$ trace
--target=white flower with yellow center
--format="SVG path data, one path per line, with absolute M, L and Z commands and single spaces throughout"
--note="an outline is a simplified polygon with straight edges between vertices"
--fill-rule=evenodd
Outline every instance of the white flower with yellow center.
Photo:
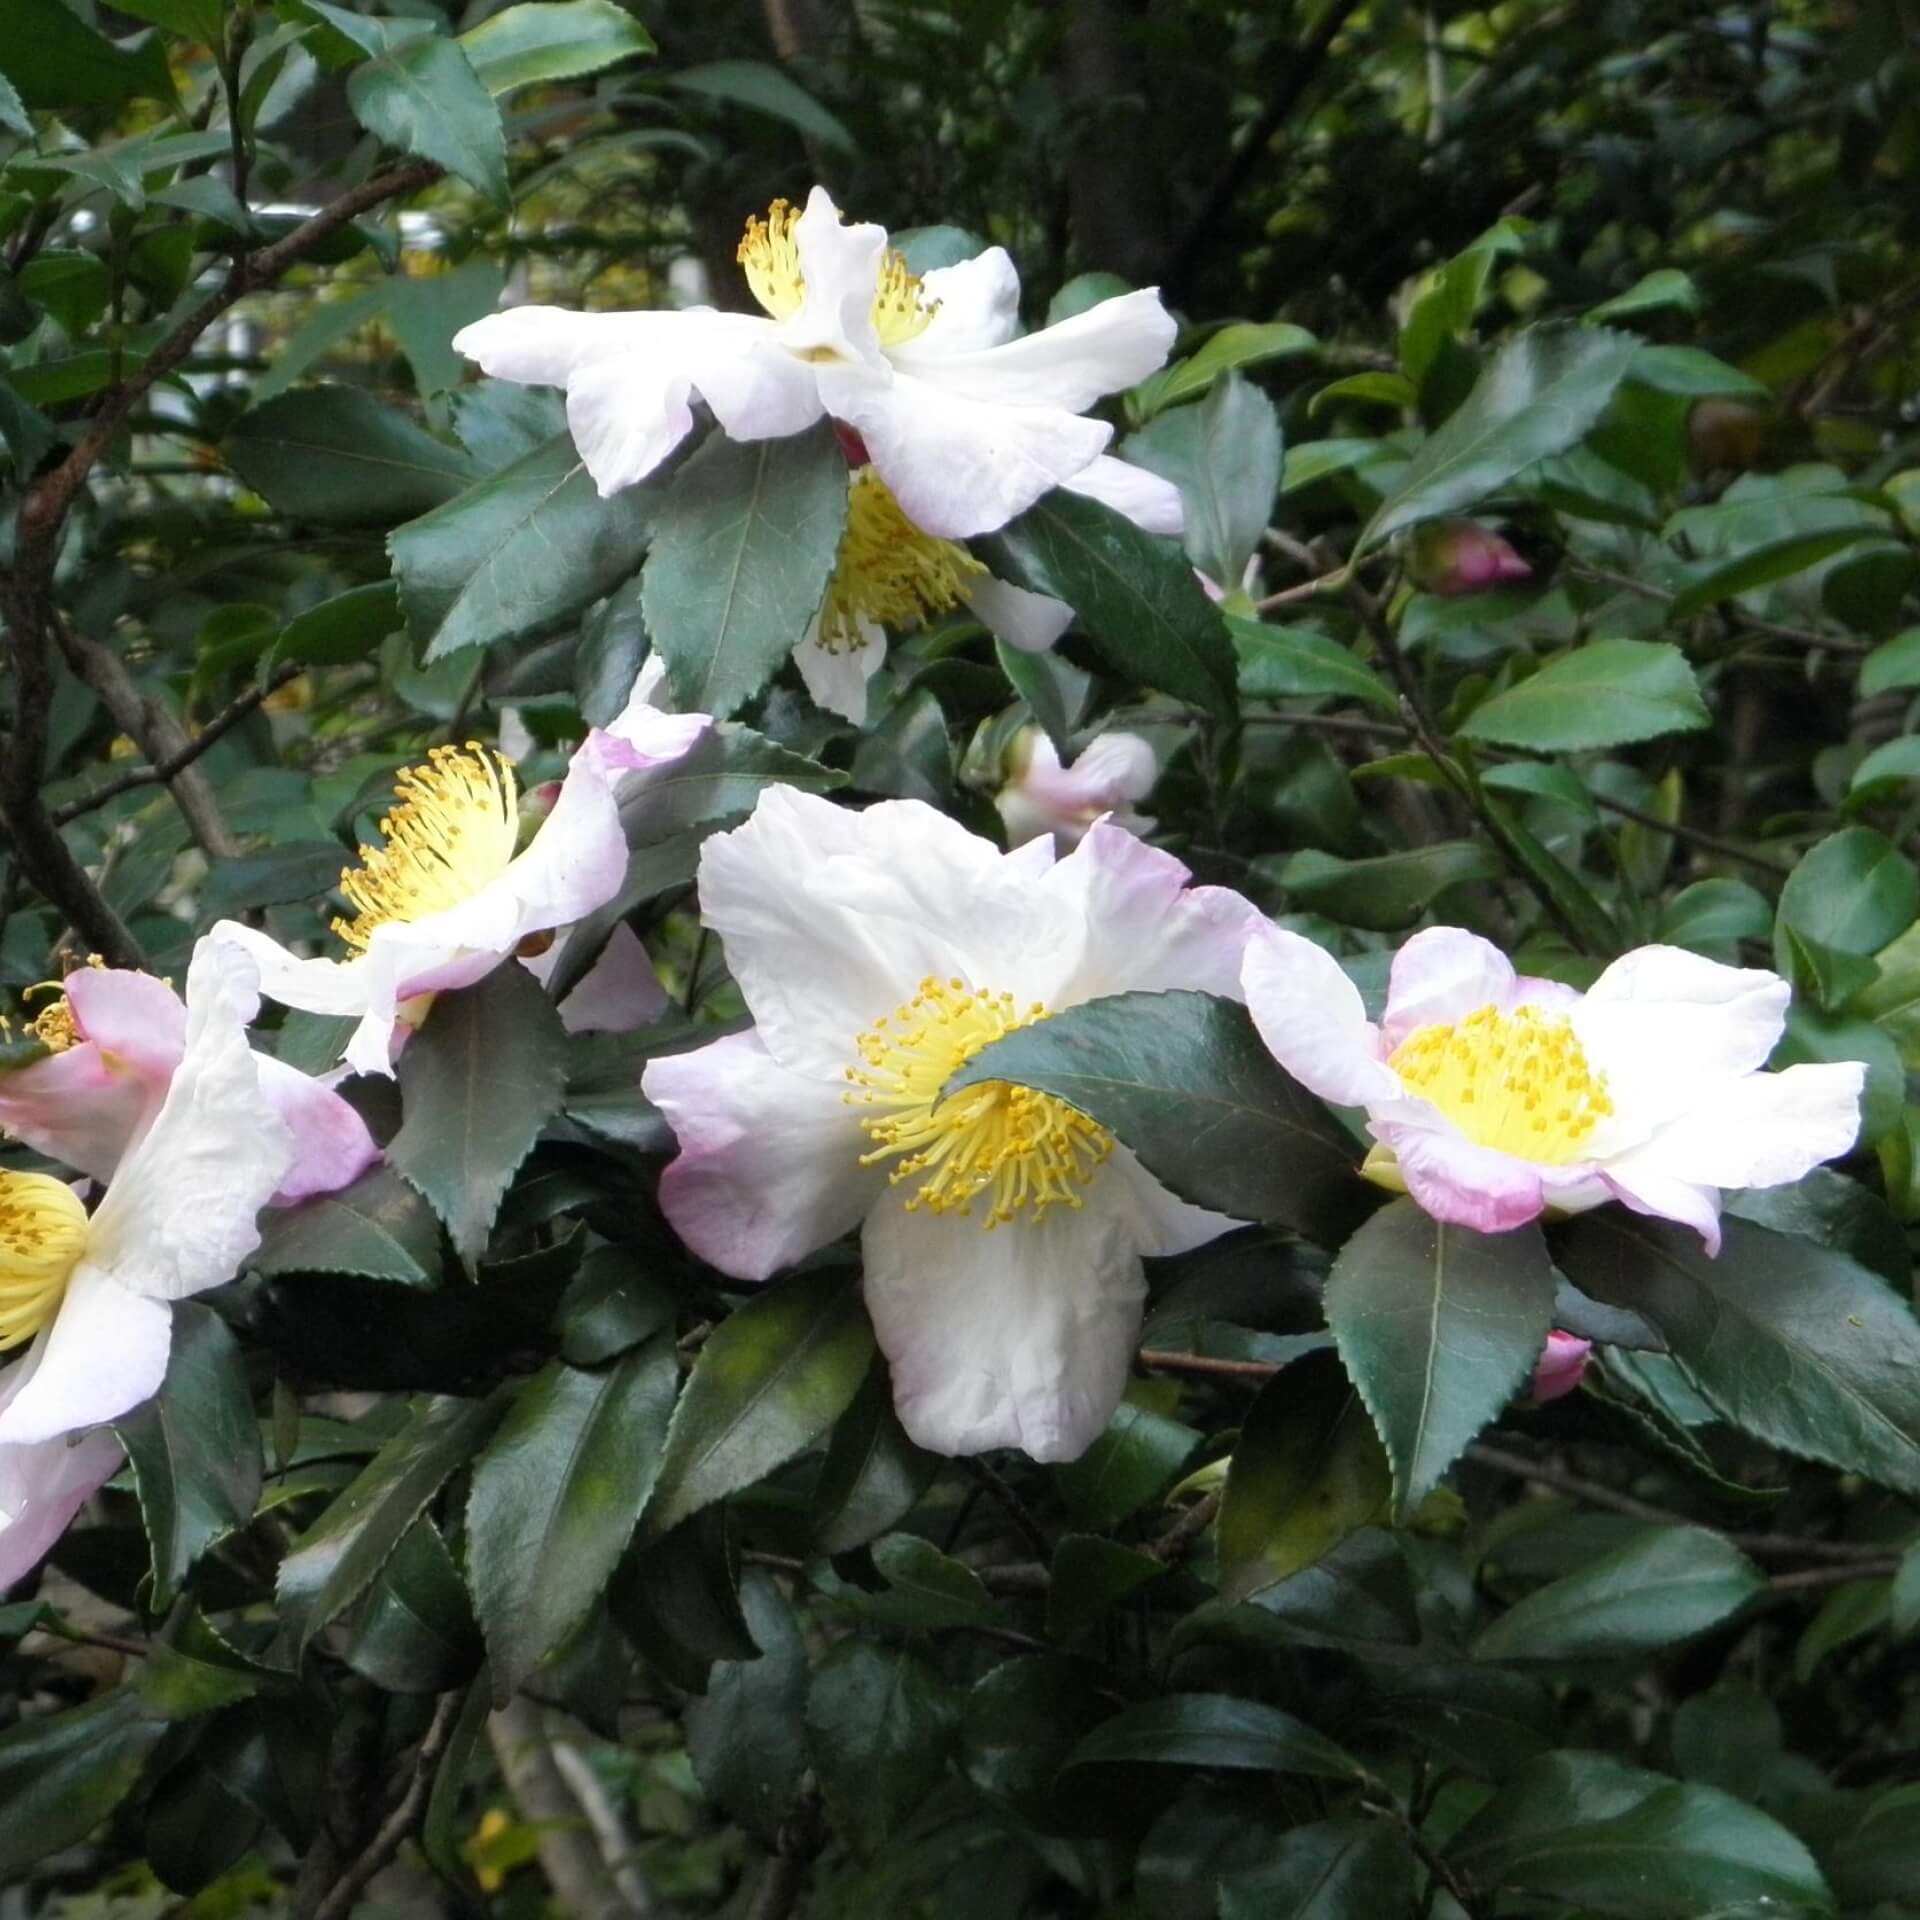
M 953 1455 L 1012 1445 L 1043 1461 L 1076 1458 L 1101 1431 L 1124 1390 L 1144 1297 L 1142 1256 L 1182 1252 L 1236 1224 L 1175 1199 L 1106 1133 L 1058 1099 L 995 1082 L 940 1101 L 952 1073 L 993 1039 L 1086 1000 L 1132 989 L 1197 989 L 1238 998 L 1239 953 L 1257 916 L 1237 894 L 1189 886 L 1181 864 L 1109 824 L 1096 824 L 1073 854 L 1058 861 L 1047 838 L 1007 854 L 920 802 L 886 802 L 857 813 L 787 788 L 772 788 L 744 826 L 706 842 L 698 876 L 703 917 L 720 935 L 755 1028 L 649 1064 L 643 1088 L 672 1124 L 680 1149 L 661 1180 L 661 1205 L 686 1244 L 726 1274 L 762 1280 L 858 1226 L 862 1237 L 866 1295 L 904 1426 L 919 1444 Z
M 730 438 L 747 441 L 799 433 L 826 414 L 859 432 L 877 471 L 911 521 L 926 532 L 955 540 L 998 529 L 1052 488 L 1072 481 L 1105 452 L 1112 428 L 1083 414 L 1100 397 L 1135 384 L 1162 365 L 1176 332 L 1154 289 L 1119 295 L 1051 327 L 1018 338 L 1019 278 L 1003 248 L 916 277 L 876 224 L 845 224 L 825 189 L 814 188 L 801 215 L 783 201 L 749 224 L 739 252 L 750 289 L 768 317 L 695 309 L 597 314 L 524 306 L 481 319 L 454 336 L 454 347 L 497 378 L 564 387 L 573 439 L 603 496 L 646 479 L 693 427 L 692 399 L 703 399 Z
M 1249 1010 L 1274 1058 L 1308 1089 L 1333 1103 L 1365 1109 L 1375 1141 L 1366 1171 L 1405 1190 L 1435 1218 L 1489 1233 L 1509 1231 L 1546 1211 L 1577 1212 L 1610 1201 L 1690 1226 L 1717 1253 L 1721 1189 L 1786 1185 L 1854 1145 L 1865 1069 L 1854 1062 L 1762 1071 L 1783 1030 L 1791 989 L 1774 973 L 1728 967 L 1675 947 L 1644 946 L 1611 963 L 1586 992 L 1518 975 L 1497 948 L 1462 929 L 1433 928 L 1413 936 L 1395 955 L 1382 1022 L 1369 1022 L 1357 989 L 1324 948 L 1265 922 L 1247 948 L 1242 976 Z
M 350 952 L 345 959 L 296 957 L 263 932 L 231 920 L 217 923 L 209 937 L 242 948 L 255 959 L 267 998 L 318 1013 L 359 1017 L 343 1056 L 356 1072 L 390 1074 L 395 1023 L 424 1019 L 434 994 L 471 985 L 526 946 L 595 910 L 615 895 L 626 874 L 628 851 L 617 804 L 621 778 L 682 757 L 712 724 L 706 715 L 668 715 L 637 696 L 607 730 L 595 730 L 575 753 L 553 806 L 520 853 L 518 789 L 510 762 L 480 744 L 440 747 L 398 779 L 395 806 L 382 822 L 383 845 L 361 848 L 361 865 L 342 874 L 341 890 L 356 911 L 333 925 Z
M 1007 757 L 1006 780 L 994 797 L 1010 845 L 1019 845 L 1042 834 L 1051 834 L 1062 849 L 1076 845 L 1097 818 L 1137 835 L 1152 831 L 1154 819 L 1133 810 L 1132 803 L 1147 798 L 1158 776 L 1158 765 L 1152 746 L 1138 735 L 1118 730 L 1101 733 L 1079 750 L 1070 766 L 1063 766 L 1051 739 L 1039 727 L 1022 728 Z

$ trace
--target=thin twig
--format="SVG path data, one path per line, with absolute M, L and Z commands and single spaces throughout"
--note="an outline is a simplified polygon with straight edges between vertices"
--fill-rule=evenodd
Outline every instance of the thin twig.
M 1023 1538 L 1043 1561 L 1051 1558 L 1051 1548 L 1044 1531 L 1011 1484 L 983 1458 L 976 1456 L 960 1458 L 960 1467 L 983 1485 L 1007 1515 Z
M 1222 1496 L 1218 1491 L 1209 1493 L 1182 1512 L 1177 1519 L 1147 1546 L 1146 1551 L 1152 1557 L 1170 1565 L 1182 1558 L 1187 1548 L 1211 1525 L 1219 1510 Z
M 1280 1369 L 1276 1363 L 1220 1357 L 1157 1349 L 1141 1349 L 1138 1356 L 1143 1365 L 1175 1371 L 1221 1375 L 1261 1380 L 1272 1378 Z
M 1861 1561 L 1849 1566 L 1831 1566 L 1800 1570 L 1771 1576 L 1768 1583 L 1771 1592 L 1790 1592 L 1844 1584 L 1857 1580 L 1892 1577 L 1902 1563 L 1897 1557 L 1884 1557 L 1871 1561 Z
M 1742 863 L 1781 879 L 1787 873 L 1787 868 L 1734 842 L 1683 823 L 1666 821 L 1657 815 L 1597 791 L 1591 791 L 1591 797 L 1600 807 L 1720 856 Z

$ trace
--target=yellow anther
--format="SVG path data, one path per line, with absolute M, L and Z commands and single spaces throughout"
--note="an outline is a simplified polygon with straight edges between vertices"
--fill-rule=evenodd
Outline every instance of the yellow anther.
M 1589 1153 L 1594 1128 L 1614 1111 L 1604 1073 L 1594 1073 L 1568 1020 L 1528 1005 L 1505 1015 L 1489 1004 L 1457 1022 L 1420 1028 L 1398 1046 L 1388 1062 L 1410 1089 L 1446 1114 L 1473 1143 L 1545 1164 L 1564 1165 Z
M 888 487 L 871 467 L 862 467 L 853 476 L 845 529 L 821 607 L 819 644 L 830 653 L 858 648 L 864 643 L 863 620 L 900 633 L 911 632 L 962 601 L 967 580 L 987 570 L 959 544 L 924 533 L 908 519 Z
M 945 1083 L 983 1047 L 1013 1031 L 1051 1016 L 1042 1002 L 1021 1017 L 1011 995 L 929 976 L 911 1000 L 855 1038 L 859 1064 L 848 1068 L 847 1104 L 876 1110 L 861 1119 L 875 1149 L 861 1157 L 862 1166 L 893 1160 L 892 1183 L 919 1180 L 905 1207 L 968 1215 L 977 1196 L 988 1200 L 982 1225 L 990 1230 L 1024 1213 L 1036 1221 L 1052 1206 L 1082 1207 L 1083 1191 L 1114 1146 L 1110 1134 L 1054 1096 L 996 1081 L 971 1087 L 939 1102 Z
M 799 311 L 804 299 L 806 285 L 792 231 L 801 215 L 787 200 L 774 200 L 765 219 L 749 218 L 736 254 L 755 300 L 776 320 L 786 320 Z M 897 346 L 919 335 L 930 323 L 939 303 L 926 301 L 921 279 L 911 272 L 899 251 L 888 248 L 882 258 L 869 315 L 882 347 Z
M 333 928 L 354 950 L 363 951 L 377 927 L 388 922 L 413 922 L 464 903 L 501 874 L 514 857 L 518 824 L 517 785 L 509 760 L 471 741 L 465 747 L 443 746 L 432 750 L 426 765 L 403 770 L 396 782 L 397 805 L 380 823 L 384 846 L 360 848 L 361 867 L 344 870 L 339 888 L 358 912 L 354 920 L 334 919 Z
M 80 1201 L 64 1183 L 48 1175 L 0 1171 L 0 1352 L 30 1340 L 56 1314 L 69 1277 L 85 1249 L 88 1217 Z
M 50 1052 L 61 1053 L 79 1043 L 81 1036 L 67 996 L 66 981 L 62 979 L 39 982 L 25 989 L 22 995 L 23 1002 L 43 992 L 58 996 L 30 1021 L 29 1030 Z M 97 971 L 105 966 L 103 957 L 97 953 L 87 956 L 86 966 Z

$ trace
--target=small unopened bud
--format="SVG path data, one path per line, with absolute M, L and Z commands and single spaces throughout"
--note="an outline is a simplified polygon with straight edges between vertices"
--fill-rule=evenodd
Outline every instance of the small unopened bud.
M 1589 1362 L 1592 1343 L 1562 1330 L 1553 1329 L 1549 1334 L 1532 1376 L 1531 1397 L 1535 1405 L 1542 1405 L 1570 1393 L 1579 1385 Z
M 1468 519 L 1445 519 L 1426 522 L 1413 532 L 1406 551 L 1407 573 L 1417 589 L 1439 597 L 1463 596 L 1531 577 L 1532 568 L 1504 537 Z
M 1158 775 L 1153 749 L 1141 737 L 1120 731 L 1102 734 L 1081 751 L 1070 767 L 1063 767 L 1051 741 L 1041 728 L 1024 728 L 1007 749 L 1004 761 L 1008 778 L 994 799 L 1013 847 L 1051 831 L 1063 850 L 1076 846 L 1095 820 L 1109 813 L 1115 824 L 1136 835 L 1151 830 L 1153 819 L 1131 811 L 1131 803 L 1146 798 Z
M 519 796 L 516 841 L 516 853 L 524 850 L 553 809 L 559 797 L 563 783 L 559 780 L 550 780 L 526 790 Z
M 855 428 L 837 420 L 832 423 L 836 437 L 849 466 L 857 471 L 870 464 L 870 455 L 863 437 Z
M 1723 397 L 1705 397 L 1696 402 L 1687 415 L 1687 454 L 1692 471 L 1702 475 L 1725 469 L 1744 471 L 1754 467 L 1764 452 L 1770 424 L 1766 410 L 1749 402 Z

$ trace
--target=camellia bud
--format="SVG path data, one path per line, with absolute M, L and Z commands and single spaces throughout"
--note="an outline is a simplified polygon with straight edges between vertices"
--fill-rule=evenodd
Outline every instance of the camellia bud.
M 1112 814 L 1114 823 L 1137 835 L 1152 829 L 1153 819 L 1131 811 L 1131 803 L 1146 798 L 1159 772 L 1153 750 L 1143 738 L 1126 732 L 1104 733 L 1082 750 L 1070 767 L 1063 768 L 1049 737 L 1037 726 L 1022 729 L 1004 754 L 1007 781 L 994 798 L 1012 847 L 1051 831 L 1062 850 L 1076 846 L 1091 824 L 1103 814 Z
M 1570 1393 L 1579 1385 L 1589 1362 L 1591 1342 L 1555 1328 L 1550 1332 L 1534 1371 L 1531 1386 L 1531 1397 L 1535 1405 L 1542 1405 Z
M 1532 568 L 1504 537 L 1470 520 L 1443 519 L 1424 523 L 1412 533 L 1406 552 L 1407 573 L 1415 586 L 1424 592 L 1443 597 L 1463 596 L 1531 577 Z
M 552 810 L 558 799 L 563 783 L 559 780 L 549 780 L 525 791 L 519 796 L 516 841 L 516 852 L 523 851 Z
M 1696 402 L 1687 415 L 1687 448 L 1689 464 L 1696 474 L 1706 474 L 1722 469 L 1745 471 L 1755 466 L 1764 451 L 1770 423 L 1766 410 L 1743 400 L 1721 397 L 1705 397 Z

